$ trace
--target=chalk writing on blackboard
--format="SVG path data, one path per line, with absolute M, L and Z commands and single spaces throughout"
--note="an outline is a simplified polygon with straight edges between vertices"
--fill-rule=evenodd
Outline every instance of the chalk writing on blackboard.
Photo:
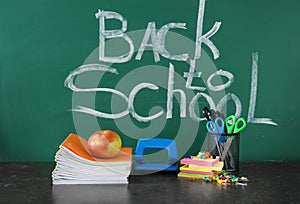
M 199 3 L 198 15 L 197 22 L 196 42 L 195 52 L 195 56 L 194 59 L 199 59 L 199 58 L 201 55 L 201 48 L 202 42 L 206 44 L 211 50 L 215 59 L 217 59 L 219 56 L 219 51 L 213 43 L 209 38 L 213 36 L 219 29 L 221 25 L 221 22 L 216 22 L 211 30 L 206 33 L 207 34 L 202 35 L 203 26 L 204 12 L 205 4 L 205 0 L 200 0 Z
M 274 125 L 278 125 L 274 122 L 269 118 L 254 118 L 256 102 L 257 92 L 257 87 L 258 69 L 258 53 L 253 53 L 252 56 L 252 75 L 251 86 L 250 101 L 247 121 L 253 123 L 260 123 Z
M 192 86 L 192 82 L 194 78 L 201 78 L 202 72 L 196 71 L 195 66 L 195 61 L 200 60 L 202 44 L 205 44 L 212 52 L 214 59 L 218 58 L 220 54 L 218 49 L 209 38 L 215 35 L 221 26 L 221 22 L 215 22 L 214 26 L 206 34 L 202 34 L 203 26 L 205 0 L 200 0 L 197 21 L 196 39 L 194 56 L 191 60 L 189 54 L 185 53 L 175 55 L 166 49 L 165 44 L 165 39 L 168 32 L 173 28 L 186 29 L 186 23 L 168 23 L 157 30 L 154 22 L 149 22 L 142 41 L 138 49 L 135 60 L 142 60 L 142 56 L 146 47 L 152 49 L 155 63 L 160 62 L 160 56 L 173 61 L 186 61 L 189 65 L 189 71 L 182 76 L 186 78 L 186 88 L 191 90 L 198 91 L 188 104 L 185 92 L 181 89 L 174 89 L 174 74 L 176 67 L 171 63 L 169 63 L 168 83 L 166 111 L 166 118 L 169 119 L 173 117 L 173 97 L 174 93 L 179 93 L 180 97 L 180 118 L 186 118 L 186 106 L 188 105 L 189 117 L 197 122 L 205 120 L 195 110 L 199 98 L 203 97 L 212 109 L 221 110 L 231 99 L 234 103 L 236 108 L 235 115 L 239 118 L 242 112 L 242 104 L 238 96 L 233 93 L 227 93 L 217 102 L 208 94 L 202 91 L 219 92 L 229 88 L 234 80 L 234 75 L 228 71 L 220 69 L 211 74 L 205 82 L 208 87 Z M 99 10 L 96 14 L 96 18 L 99 19 L 99 64 L 94 64 L 82 65 L 68 76 L 65 81 L 65 86 L 75 92 L 108 92 L 118 96 L 127 104 L 127 109 L 117 113 L 107 113 L 83 106 L 78 106 L 72 110 L 76 112 L 80 112 L 103 118 L 114 119 L 121 118 L 129 114 L 138 121 L 143 122 L 147 122 L 162 117 L 165 111 L 161 110 L 148 116 L 142 116 L 137 113 L 134 106 L 134 99 L 139 92 L 144 89 L 155 91 L 159 89 L 157 85 L 145 82 L 137 84 L 130 92 L 128 97 L 120 91 L 110 88 L 80 88 L 74 85 L 74 81 L 75 77 L 85 72 L 96 71 L 117 74 L 117 70 L 101 63 L 101 62 L 118 63 L 123 63 L 132 60 L 135 49 L 133 41 L 126 33 L 127 27 L 127 21 L 121 14 L 111 11 L 103 11 Z M 278 125 L 269 118 L 254 118 L 255 112 L 257 88 L 258 64 L 257 66 L 258 57 L 258 53 L 254 53 L 252 61 L 252 77 L 250 95 L 250 102 L 248 114 L 248 122 L 274 125 Z M 118 38 L 125 40 L 129 46 L 127 53 L 115 57 L 105 55 L 106 39 L 113 39 Z M 107 19 L 113 19 L 121 22 L 121 29 L 109 30 L 105 30 L 105 24 Z M 222 77 L 227 79 L 226 84 L 214 85 L 210 82 L 217 77 Z

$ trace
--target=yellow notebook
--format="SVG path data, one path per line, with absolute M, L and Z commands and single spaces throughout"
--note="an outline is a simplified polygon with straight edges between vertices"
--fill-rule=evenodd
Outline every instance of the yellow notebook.
M 204 177 L 208 177 L 210 175 L 200 174 L 194 174 L 184 173 L 180 172 L 178 175 L 178 178 L 191 178 L 200 179 L 204 179 Z
M 187 164 L 181 167 L 180 166 L 180 170 L 186 170 L 201 171 L 205 172 L 214 171 L 222 171 L 224 164 L 224 162 L 218 162 L 216 165 L 212 166 L 202 166 L 189 164 L 189 165 Z

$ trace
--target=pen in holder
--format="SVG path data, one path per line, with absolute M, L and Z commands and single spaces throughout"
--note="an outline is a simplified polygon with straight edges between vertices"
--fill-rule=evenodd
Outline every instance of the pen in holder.
M 223 160 L 224 164 L 224 165 L 223 169 L 231 172 L 238 171 L 239 167 L 239 153 L 240 137 L 240 133 L 233 133 L 229 134 L 222 133 L 224 134 L 218 133 L 214 133 L 208 132 L 208 147 L 212 154 L 213 155 L 219 156 L 222 162 Z

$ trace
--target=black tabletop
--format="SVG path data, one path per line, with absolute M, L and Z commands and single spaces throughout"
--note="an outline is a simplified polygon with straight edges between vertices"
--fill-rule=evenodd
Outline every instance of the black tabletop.
M 237 173 L 241 176 L 245 176 L 250 180 L 247 186 L 236 185 L 222 186 L 215 183 L 206 183 L 202 181 L 191 181 L 178 179 L 176 172 L 164 172 L 147 175 L 136 175 L 130 176 L 128 185 L 52 185 L 51 180 L 51 173 L 54 167 L 54 163 L 12 163 L 2 162 L 0 165 L 0 203 L 53 203 L 57 204 L 64 203 L 125 203 L 186 203 L 190 204 L 197 203 L 300 203 L 300 162 L 245 162 L 240 164 L 240 171 Z

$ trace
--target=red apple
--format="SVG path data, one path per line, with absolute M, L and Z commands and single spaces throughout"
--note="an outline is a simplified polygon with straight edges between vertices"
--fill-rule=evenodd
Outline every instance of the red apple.
M 88 141 L 88 148 L 91 154 L 96 157 L 103 158 L 111 158 L 117 156 L 120 151 L 122 144 L 121 138 L 120 137 L 117 133 L 110 130 L 102 130 L 96 132 L 91 135 Z

